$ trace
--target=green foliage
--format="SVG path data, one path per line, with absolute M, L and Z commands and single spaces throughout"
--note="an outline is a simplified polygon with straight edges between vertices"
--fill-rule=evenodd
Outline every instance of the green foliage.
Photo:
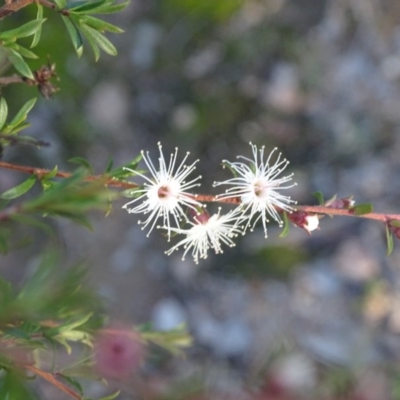
M 35 20 L 27 23 L 17 28 L 0 33 L 0 46 L 8 51 L 8 58 L 17 71 L 23 75 L 23 76 L 33 80 L 34 76 L 24 58 L 37 58 L 36 54 L 16 43 L 17 40 L 26 37 L 34 35 L 33 43 L 38 40 L 37 37 L 40 33 L 41 27 L 45 19 L 41 18 Z
M 373 208 L 372 204 L 365 203 L 367 204 L 359 204 L 350 208 L 349 210 L 354 214 L 357 215 L 364 215 L 373 212 Z
M 79 378 L 100 379 L 92 365 L 96 362 L 93 353 L 96 336 L 103 328 L 106 322 L 101 299 L 85 283 L 85 270 L 81 264 L 69 267 L 63 265 L 57 253 L 53 250 L 46 252 L 31 268 L 23 284 L 16 286 L 0 276 L 0 399 L 40 400 L 31 383 L 38 377 L 74 398 L 86 400 Z M 15 169 L 31 174 L 28 178 L 0 194 L 0 252 L 5 254 L 16 247 L 10 245 L 17 226 L 25 227 L 32 226 L 50 235 L 55 233 L 49 222 L 49 218 L 65 218 L 90 229 L 89 211 L 97 210 L 105 215 L 111 211 L 111 201 L 122 194 L 108 188 L 117 183 L 127 184 L 126 178 L 136 175 L 140 155 L 124 165 L 115 167 L 110 160 L 103 175 L 95 176 L 93 168 L 87 160 L 81 157 L 74 157 L 68 161 L 79 165 L 78 169 L 72 173 L 59 172 L 56 165 L 50 171 L 15 165 Z M 97 61 L 101 51 L 111 55 L 117 55 L 116 49 L 104 33 L 122 33 L 121 29 L 92 15 L 118 13 L 127 6 L 128 2 L 116 4 L 114 0 L 70 2 L 63 0 L 55 0 L 55 15 L 60 14 L 78 56 L 82 56 L 84 39 L 91 45 Z M 20 43 L 31 37 L 30 48 L 36 47 L 40 50 L 42 28 L 46 20 L 43 16 L 45 3 L 36 3 L 37 10 L 35 19 L 20 26 L 0 33 L 0 48 L 4 49 L 8 60 L 22 77 L 18 82 L 38 86 L 40 91 L 52 95 L 55 91 L 48 81 L 54 74 L 53 64 L 33 72 L 25 59 L 35 59 L 37 55 Z M 27 121 L 30 112 L 36 103 L 36 98 L 30 99 L 10 118 L 7 101 L 0 96 L 0 148 L 18 144 L 31 144 L 40 147 L 44 142 L 18 134 L 30 125 Z M 151 342 L 174 354 L 182 354 L 182 349 L 191 344 L 191 338 L 182 325 L 173 331 L 157 333 L 151 327 L 143 328 L 140 335 L 144 342 Z M 64 355 L 65 365 L 53 362 L 60 351 Z M 120 395 L 117 391 L 101 399 L 111 400 Z M 50 2 L 47 7 L 54 9 Z
M 393 241 L 393 235 L 387 223 L 386 226 L 386 234 L 387 252 L 388 257 L 393 251 L 394 246 Z
M 117 52 L 115 47 L 103 34 L 103 32 L 122 33 L 123 30 L 114 25 L 100 19 L 91 16 L 90 14 L 107 14 L 119 12 L 127 6 L 130 2 L 126 2 L 119 4 L 114 4 L 114 0 L 102 0 L 91 2 L 83 2 L 73 3 L 73 7 L 65 7 L 64 3 L 60 3 L 59 7 L 68 11 L 67 15 L 61 15 L 65 24 L 75 50 L 79 58 L 82 54 L 83 50 L 83 37 L 85 37 L 94 52 L 95 60 L 99 59 L 101 50 L 110 55 L 116 56 Z
M 186 325 L 182 324 L 171 330 L 158 332 L 154 330 L 150 324 L 144 324 L 138 328 L 142 338 L 166 350 L 172 354 L 178 356 L 178 355 L 183 356 L 183 349 L 184 349 L 192 345 L 192 337 L 188 334 Z
M 290 230 L 290 222 L 289 220 L 286 212 L 282 212 L 283 220 L 284 224 L 283 229 L 279 237 L 283 238 L 287 236 L 289 234 Z
M 25 136 L 17 136 L 18 133 L 29 126 L 29 123 L 25 122 L 30 111 L 36 103 L 36 98 L 30 100 L 25 103 L 10 122 L 6 123 L 8 115 L 8 107 L 5 99 L 1 97 L 0 102 L 0 145 L 4 147 L 15 143 L 22 142 L 26 144 L 40 145 L 40 143 L 33 138 Z

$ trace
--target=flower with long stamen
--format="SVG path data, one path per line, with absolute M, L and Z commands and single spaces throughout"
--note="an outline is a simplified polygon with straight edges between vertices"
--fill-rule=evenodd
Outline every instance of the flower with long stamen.
M 242 232 L 241 228 L 237 225 L 240 214 L 237 208 L 223 215 L 220 214 L 221 209 L 219 208 L 218 213 L 210 216 L 207 211 L 203 210 L 198 214 L 194 216 L 194 222 L 187 221 L 192 226 L 188 229 L 171 228 L 173 232 L 187 236 L 165 253 L 168 255 L 181 247 L 185 250 L 181 260 L 184 260 L 187 253 L 191 251 L 194 260 L 197 265 L 199 258 L 207 259 L 208 250 L 212 249 L 217 253 L 223 253 L 221 245 L 224 244 L 230 247 L 236 246 L 232 239 Z
M 220 182 L 214 182 L 214 186 L 225 185 L 233 186 L 223 194 L 217 196 L 218 199 L 239 198 L 241 202 L 239 208 L 242 212 L 242 220 L 247 222 L 245 225 L 245 230 L 251 225 L 252 230 L 256 223 L 261 219 L 264 229 L 265 237 L 267 237 L 267 225 L 270 216 L 281 225 L 284 224 L 278 212 L 283 211 L 291 212 L 294 209 L 289 205 L 297 203 L 288 196 L 284 195 L 280 192 L 291 188 L 297 184 L 284 185 L 292 180 L 293 174 L 278 178 L 289 163 L 286 159 L 282 159 L 280 152 L 274 164 L 270 161 L 277 148 L 273 149 L 265 162 L 264 159 L 264 145 L 258 150 L 256 145 L 251 144 L 254 160 L 243 156 L 236 157 L 244 160 L 248 163 L 238 162 L 223 161 L 233 172 L 236 176 L 228 180 Z
M 143 186 L 133 191 L 133 195 L 138 196 L 133 200 L 125 204 L 122 208 L 126 209 L 129 213 L 146 214 L 150 214 L 145 221 L 139 221 L 143 229 L 150 225 L 150 227 L 147 237 L 150 234 L 159 218 L 163 218 L 163 225 L 167 230 L 168 239 L 170 237 L 172 227 L 170 217 L 177 227 L 183 219 L 187 219 L 184 207 L 189 207 L 195 211 L 202 206 L 188 190 L 200 185 L 197 181 L 202 177 L 200 176 L 187 182 L 185 181 L 189 174 L 193 171 L 198 160 L 189 166 L 185 165 L 189 153 L 188 152 L 177 168 L 177 156 L 178 148 L 170 157 L 169 164 L 166 163 L 162 150 L 162 145 L 158 143 L 159 151 L 160 155 L 159 160 L 159 168 L 156 168 L 150 158 L 149 153 L 142 151 L 142 156 L 152 176 L 150 178 L 137 171 L 127 169 L 132 173 L 145 179 Z

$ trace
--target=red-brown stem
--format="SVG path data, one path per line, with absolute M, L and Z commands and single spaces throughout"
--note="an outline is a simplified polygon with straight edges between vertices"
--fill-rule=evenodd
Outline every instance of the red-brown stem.
M 385 223 L 390 220 L 400 220 L 400 214 L 371 213 L 364 214 L 358 215 L 353 212 L 352 209 L 337 209 L 324 206 L 312 206 L 304 205 L 302 206 L 297 206 L 296 209 L 307 212 L 312 213 L 323 215 L 356 217 L 369 219 L 381 221 Z
M 6 0 L 6 4 L 0 7 L 0 19 L 1 19 L 33 3 L 38 3 L 46 7 L 54 10 L 56 8 L 56 4 L 51 2 L 47 0 Z M 59 12 L 63 15 L 67 16 L 70 14 L 68 10 L 60 10 Z
M 351 209 L 339 209 L 322 206 L 317 206 L 301 205 L 294 207 L 298 210 L 321 215 L 340 216 L 356 217 L 380 221 L 386 223 L 390 220 L 400 220 L 400 214 L 371 213 L 359 215 L 355 214 Z M 38 168 L 27 166 L 23 166 L 0 161 L 0 168 L 4 168 L 25 173 L 36 175 L 39 179 L 50 172 L 48 169 Z M 223 199 L 216 196 L 203 194 L 196 194 L 192 197 L 201 202 L 211 202 L 235 204 L 240 204 L 240 198 L 233 198 Z M 140 186 L 138 184 L 126 181 L 120 181 L 110 178 L 105 180 L 105 184 L 108 186 L 124 189 L 133 189 Z M 85 178 L 86 182 L 94 182 L 100 179 L 104 180 L 105 176 L 97 175 L 92 175 Z M 73 175 L 70 173 L 60 171 L 56 173 L 55 177 L 62 178 L 68 178 Z
M 22 77 L 15 74 L 13 75 L 4 77 L 0 77 L 0 85 L 6 86 L 7 85 L 17 83 L 25 83 L 24 79 Z
M 79 400 L 83 399 L 80 395 L 55 378 L 54 374 L 44 371 L 32 365 L 25 365 L 24 368 L 31 371 L 32 372 L 36 375 L 39 376 L 59 389 L 73 398 Z

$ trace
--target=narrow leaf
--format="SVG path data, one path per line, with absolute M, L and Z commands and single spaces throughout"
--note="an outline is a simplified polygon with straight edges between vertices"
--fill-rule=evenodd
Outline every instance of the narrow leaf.
M 23 59 L 19 53 L 12 49 L 9 49 L 10 54 L 9 54 L 8 58 L 11 63 L 12 63 L 16 70 L 24 76 L 30 79 L 34 80 L 34 76 L 28 65 Z
M 54 0 L 54 1 L 59 8 L 60 9 L 64 9 L 66 7 L 67 3 L 67 1 L 65 0 Z
M 14 44 L 11 46 L 8 47 L 19 53 L 22 57 L 34 59 L 37 59 L 38 57 L 36 54 L 29 50 L 17 44 Z
M 15 29 L 10 30 L 2 33 L 0 35 L 0 39 L 4 40 L 9 39 L 26 37 L 35 34 L 40 28 L 41 30 L 41 26 L 45 20 L 45 19 L 41 18 L 43 19 L 37 19 L 29 22 Z
M 9 124 L 7 124 L 3 130 L 3 131 L 5 134 L 14 135 L 19 132 L 31 125 L 28 123 L 21 123 L 16 127 L 12 126 Z
M 118 390 L 118 391 L 108 396 L 100 398 L 99 400 L 112 400 L 116 399 L 119 394 L 120 394 L 120 390 Z
M 108 54 L 113 56 L 117 55 L 117 51 L 114 45 L 102 34 L 96 30 L 87 25 L 83 24 L 81 26 L 82 33 L 83 32 L 90 42 L 94 41 L 102 50 Z
M 282 238 L 283 238 L 287 236 L 290 230 L 290 225 L 288 217 L 286 212 L 283 212 L 283 216 L 284 226 L 282 233 L 278 236 Z
M 37 98 L 33 98 L 25 103 L 14 117 L 12 120 L 8 125 L 12 127 L 18 126 L 19 125 L 26 120 L 28 114 L 35 104 L 37 100 Z
M 34 34 L 34 35 L 30 48 L 32 48 L 36 46 L 39 42 L 41 35 L 41 30 L 42 26 L 41 24 L 39 28 Z M 36 3 L 38 8 L 37 13 L 36 20 L 41 20 L 43 17 L 43 6 L 38 2 Z
M 362 215 L 371 213 L 373 211 L 373 207 L 372 204 L 367 203 L 365 204 L 359 204 L 349 209 L 350 212 L 356 215 Z
M 393 235 L 387 223 L 386 226 L 386 233 L 387 251 L 387 256 L 388 256 L 392 253 L 394 245 L 393 244 Z
M 123 30 L 116 26 L 106 22 L 100 19 L 90 16 L 84 16 L 86 17 L 82 17 L 84 23 L 91 27 L 100 32 L 104 32 L 106 31 L 114 33 L 120 33 L 124 32 Z
M 83 44 L 82 37 L 78 29 L 73 21 L 68 17 L 61 15 L 63 16 L 61 16 L 65 24 L 70 37 L 74 48 L 79 58 L 82 54 L 83 50 Z
M 103 5 L 105 3 L 109 3 L 109 1 L 107 0 L 101 0 L 97 1 L 79 1 L 72 3 L 74 7 L 68 7 L 68 11 L 78 14 L 79 13 L 87 12 L 92 13 L 94 9 L 98 8 L 98 7 Z
M 319 192 L 314 192 L 312 195 L 316 198 L 319 204 L 319 205 L 323 205 L 324 203 L 324 198 L 322 193 L 318 191 Z
M 0 196 L 1 199 L 10 200 L 18 197 L 24 194 L 31 189 L 34 184 L 36 180 L 36 176 L 32 175 L 27 180 L 16 186 L 2 193 Z
M 80 157 L 73 157 L 67 160 L 69 162 L 80 165 L 81 166 L 85 168 L 91 174 L 95 173 L 94 172 L 93 168 L 89 162 L 84 158 Z
M 95 9 L 90 13 L 94 14 L 110 14 L 117 13 L 121 11 L 126 8 L 130 1 L 126 1 L 126 2 L 118 4 L 111 4 L 113 5 L 106 4 Z
M 5 99 L 1 97 L 0 102 L 0 132 L 3 127 L 6 121 L 8 113 L 8 107 Z

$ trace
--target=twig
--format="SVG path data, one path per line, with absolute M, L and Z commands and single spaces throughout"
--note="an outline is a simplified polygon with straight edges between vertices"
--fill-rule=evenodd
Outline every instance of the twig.
M 56 9 L 56 4 L 51 2 L 47 0 L 16 0 L 14 1 L 10 0 L 6 0 L 6 4 L 0 7 L 0 19 L 1 19 L 33 3 L 38 3 L 48 8 L 52 9 Z M 67 16 L 70 15 L 69 11 L 64 9 L 59 11 L 63 15 Z
M 78 400 L 82 400 L 82 397 L 74 391 L 64 384 L 56 379 L 53 374 L 42 370 L 38 368 L 31 365 L 25 365 L 24 368 L 28 370 L 41 377 L 53 385 L 57 387 L 57 388 L 71 396 L 73 398 Z
M 380 221 L 386 223 L 391 220 L 400 220 L 400 214 L 370 213 L 358 215 L 351 209 L 340 209 L 323 206 L 300 205 L 295 207 L 297 210 L 320 215 L 341 216 L 355 217 Z M 107 178 L 107 175 L 92 175 L 85 177 L 85 181 L 92 182 L 105 179 L 105 185 L 112 187 L 124 189 L 134 189 L 140 187 L 140 185 L 132 182 L 117 180 L 113 178 Z M 0 168 L 4 168 L 30 174 L 36 175 L 39 179 L 52 171 L 45 169 L 18 165 L 0 161 Z M 201 202 L 209 202 L 237 204 L 241 202 L 239 197 L 234 198 L 222 199 L 212 195 L 202 194 L 195 194 L 192 196 Z M 69 178 L 73 175 L 71 173 L 59 171 L 55 175 L 55 177 L 62 178 Z

